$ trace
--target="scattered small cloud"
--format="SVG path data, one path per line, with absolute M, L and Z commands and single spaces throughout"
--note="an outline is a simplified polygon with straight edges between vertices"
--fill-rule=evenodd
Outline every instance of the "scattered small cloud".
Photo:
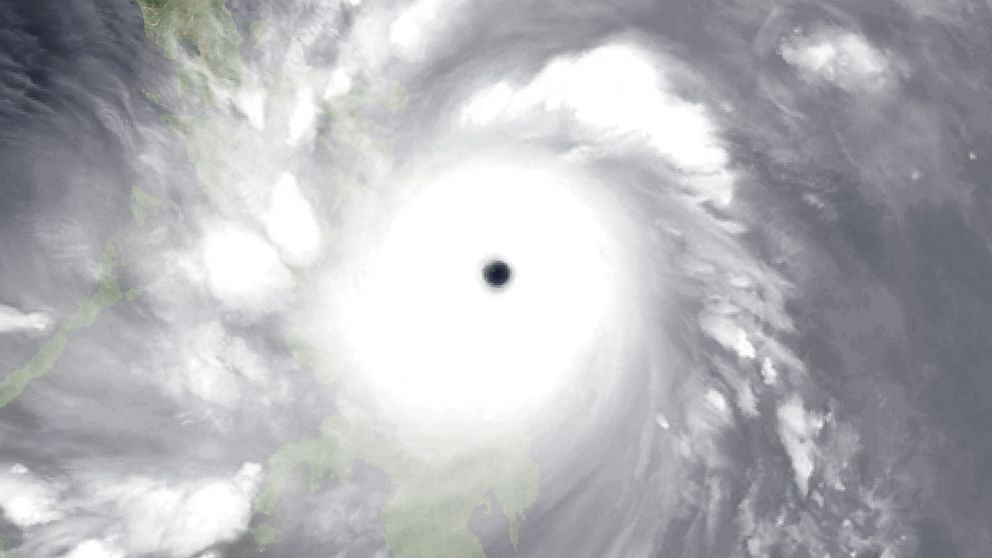
M 801 399 L 794 397 L 781 404 L 777 412 L 780 438 L 791 461 L 796 483 L 802 494 L 806 494 L 809 488 L 809 481 L 815 467 L 815 460 L 818 449 L 814 438 L 824 424 L 822 417 L 807 411 Z
M 26 313 L 11 306 L 0 304 L 0 334 L 6 333 L 31 332 L 43 331 L 49 328 L 52 324 L 52 320 L 50 316 L 42 312 L 36 312 Z
M 852 93 L 863 92 L 877 92 L 885 90 L 892 86 L 903 72 L 903 65 L 894 54 L 880 49 L 870 43 L 865 37 L 850 31 L 827 27 L 808 34 L 794 34 L 782 40 L 779 51 L 785 61 L 798 69 L 805 80 L 812 83 L 828 83 Z

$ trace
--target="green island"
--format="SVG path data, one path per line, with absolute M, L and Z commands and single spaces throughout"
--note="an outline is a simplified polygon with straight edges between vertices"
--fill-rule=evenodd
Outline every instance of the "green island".
M 53 335 L 24 366 L 7 375 L 0 384 L 0 407 L 4 407 L 18 397 L 31 382 L 47 373 L 56 363 L 68 345 L 72 332 L 92 325 L 100 314 L 106 309 L 121 301 L 124 296 L 116 278 L 116 270 L 120 263 L 119 252 L 111 243 L 105 249 L 98 290 L 78 306 L 75 311 L 61 322 Z
M 25 365 L 5 376 L 0 383 L 0 409 L 19 397 L 30 383 L 49 372 L 55 365 L 67 347 L 74 332 L 91 326 L 103 312 L 122 301 L 131 301 L 140 296 L 142 290 L 135 288 L 123 292 L 117 278 L 117 271 L 122 265 L 120 251 L 114 241 L 105 244 L 102 263 L 99 274 L 99 286 L 93 294 L 79 303 L 75 310 L 60 322 L 52 335 Z M 132 191 L 132 202 L 131 207 L 134 221 L 140 228 L 155 216 L 161 203 L 157 198 L 134 187 Z
M 158 211 L 163 203 L 160 200 L 136 187 L 132 188 L 131 203 L 131 211 L 135 222 L 140 226 L 145 225 Z
M 217 77 L 236 79 L 243 69 L 239 50 L 242 40 L 234 21 L 225 5 L 225 0 L 138 0 L 144 22 L 146 35 L 154 40 L 169 59 L 176 60 L 186 51 L 191 52 Z

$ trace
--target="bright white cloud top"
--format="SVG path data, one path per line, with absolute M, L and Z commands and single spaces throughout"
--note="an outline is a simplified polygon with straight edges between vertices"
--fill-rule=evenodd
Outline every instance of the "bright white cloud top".
M 408 178 L 416 185 L 377 243 L 368 247 L 368 264 L 356 292 L 344 296 L 346 334 L 358 364 L 356 380 L 371 391 L 382 407 L 405 418 L 506 422 L 527 416 L 568 391 L 565 386 L 589 358 L 588 352 L 602 350 L 608 339 L 622 336 L 620 319 L 628 309 L 628 247 L 618 243 L 611 228 L 616 219 L 587 181 L 548 160 L 515 158 L 505 155 L 485 156 Z M 492 259 L 508 263 L 512 274 L 507 284 L 497 289 L 484 281 L 483 268 Z
M 209 230 L 203 244 L 203 257 L 209 291 L 222 303 L 237 309 L 253 311 L 269 309 L 282 303 L 290 287 L 292 280 L 288 271 L 282 264 L 276 250 L 259 235 L 247 227 L 236 223 L 222 223 Z M 287 230 L 278 216 L 273 225 L 278 238 L 290 238 L 296 231 Z
M 486 125 L 530 116 L 535 109 L 546 111 L 563 111 L 583 128 L 583 139 L 595 143 L 621 142 L 629 138 L 643 141 L 679 171 L 690 176 L 699 188 L 705 186 L 707 198 L 724 205 L 732 199 L 732 177 L 727 168 L 730 156 L 722 145 L 715 126 L 704 105 L 687 101 L 669 91 L 667 78 L 661 70 L 667 64 L 675 65 L 635 44 L 619 42 L 599 46 L 581 54 L 557 57 L 546 65 L 526 86 L 518 88 L 503 80 L 477 93 L 463 108 L 462 119 L 469 124 Z
M 2 304 L 0 304 L 0 334 L 7 333 L 30 331 L 42 331 L 48 328 L 52 324 L 52 319 L 46 314 L 39 312 L 25 313 L 13 307 Z
M 784 60 L 798 69 L 808 82 L 826 82 L 851 92 L 879 92 L 889 87 L 904 70 L 901 63 L 891 55 L 871 44 L 865 37 L 849 31 L 824 27 L 809 34 L 797 34 L 782 41 L 779 52 Z

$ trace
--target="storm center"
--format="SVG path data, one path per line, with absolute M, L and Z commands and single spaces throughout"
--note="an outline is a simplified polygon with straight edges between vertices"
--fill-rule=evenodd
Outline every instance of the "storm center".
M 380 241 L 368 246 L 366 264 L 356 280 L 357 291 L 341 293 L 345 349 L 352 355 L 347 382 L 374 400 L 376 407 L 409 423 L 435 420 L 507 424 L 547 410 L 566 398 L 573 376 L 588 367 L 585 355 L 597 352 L 620 309 L 624 274 L 617 263 L 625 256 L 608 229 L 613 217 L 592 193 L 594 187 L 584 178 L 543 159 L 525 162 L 483 157 L 429 173 L 406 176 L 412 185 L 397 212 L 384 225 Z
M 495 289 L 500 289 L 506 286 L 509 282 L 512 276 L 512 271 L 509 265 L 505 262 L 501 260 L 492 260 L 483 267 L 482 274 L 484 279 L 489 286 Z

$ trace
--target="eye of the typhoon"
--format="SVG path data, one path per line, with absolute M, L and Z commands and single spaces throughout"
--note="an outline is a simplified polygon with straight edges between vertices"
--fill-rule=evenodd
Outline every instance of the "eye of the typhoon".
M 619 292 L 616 268 L 611 259 L 618 253 L 604 223 L 609 220 L 567 173 L 538 164 L 518 165 L 481 161 L 435 172 L 414 187 L 389 222 L 380 241 L 367 255 L 369 262 L 356 295 L 347 297 L 349 321 L 344 329 L 357 363 L 350 379 L 377 400 L 379 408 L 408 419 L 429 417 L 451 420 L 504 422 L 544 409 L 565 390 L 588 351 L 604 333 L 604 320 L 615 314 Z
M 482 274 L 485 281 L 489 286 L 495 289 L 500 289 L 506 286 L 510 281 L 512 274 L 511 267 L 505 262 L 497 258 L 486 263 L 482 270 Z

